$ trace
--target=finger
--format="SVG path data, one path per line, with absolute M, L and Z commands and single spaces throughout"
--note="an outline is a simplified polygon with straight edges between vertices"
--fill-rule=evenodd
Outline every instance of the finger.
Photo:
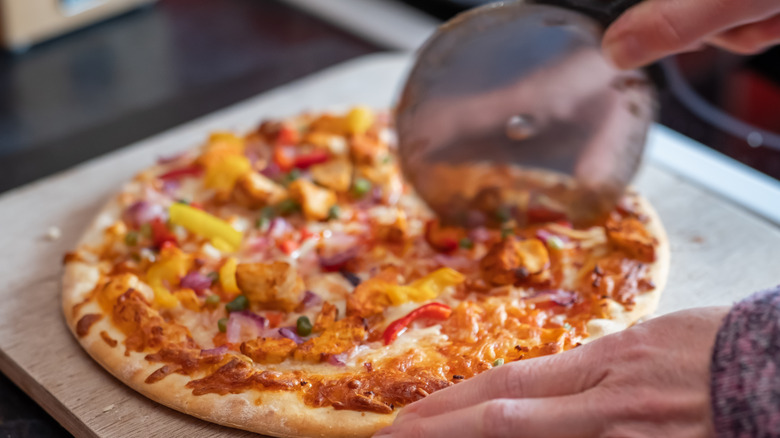
M 694 0 L 647 0 L 628 10 L 606 32 L 602 43 L 606 55 L 612 59 L 614 64 L 621 68 L 632 68 L 647 64 L 670 54 L 683 51 L 709 36 L 719 33 L 735 26 L 764 19 L 777 12 L 777 0 L 758 0 L 750 2 L 731 0 L 713 0 L 705 2 Z
M 593 344 L 585 346 L 565 353 L 510 363 L 496 368 L 444 390 L 436 392 L 425 398 L 402 409 L 398 417 L 413 415 L 424 417 L 437 415 L 481 403 L 488 400 L 499 398 L 526 398 L 553 397 L 578 393 L 596 385 L 603 377 L 599 370 L 603 369 L 593 365 L 602 356 L 586 354 Z
M 733 52 L 746 55 L 759 53 L 776 44 L 780 44 L 780 14 L 762 21 L 737 27 L 707 39 L 712 44 Z
M 416 438 L 488 437 L 536 438 L 540 437 L 555 438 L 578 438 L 598 436 L 602 426 L 601 421 L 592 411 L 594 405 L 589 394 L 549 398 L 523 399 L 498 399 L 487 401 L 477 405 L 431 417 L 411 417 L 408 422 L 399 417 L 392 426 L 379 432 L 376 437 L 388 438 L 393 437 Z

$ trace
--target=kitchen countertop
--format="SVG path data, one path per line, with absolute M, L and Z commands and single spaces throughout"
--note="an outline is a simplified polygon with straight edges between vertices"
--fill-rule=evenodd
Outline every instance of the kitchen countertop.
M 377 47 L 293 8 L 271 0 L 161 0 L 156 6 L 141 9 L 42 44 L 21 55 L 0 54 L 0 193 L 70 167 L 298 78 L 354 57 L 378 51 Z M 0 376 L 0 437 L 61 437 L 70 435 L 2 374 Z

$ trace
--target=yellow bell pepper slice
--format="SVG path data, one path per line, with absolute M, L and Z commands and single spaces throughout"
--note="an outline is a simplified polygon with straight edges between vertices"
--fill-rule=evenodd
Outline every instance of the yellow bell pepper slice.
M 237 260 L 230 256 L 219 270 L 219 280 L 224 291 L 231 294 L 237 294 L 241 292 L 237 286 L 236 277 Z
M 437 297 L 448 287 L 455 286 L 465 281 L 465 277 L 458 272 L 450 268 L 441 268 L 417 280 L 406 286 L 398 285 L 390 285 L 387 290 L 387 294 L 393 305 L 398 305 L 410 301 L 419 302 L 431 300 Z
M 246 157 L 239 155 L 229 155 L 220 158 L 207 166 L 204 182 L 205 186 L 216 190 L 223 193 L 228 193 L 232 191 L 238 179 L 250 172 L 252 167 L 250 162 Z
M 355 135 L 364 135 L 374 123 L 374 115 L 371 109 L 363 106 L 358 106 L 351 109 L 346 116 L 346 125 L 348 133 Z
M 171 308 L 178 305 L 179 301 L 169 289 L 169 287 L 177 287 L 180 281 L 180 278 L 186 275 L 191 263 L 190 258 L 175 247 L 164 247 L 160 253 L 159 259 L 151 265 L 146 274 L 146 280 L 154 292 L 155 302 L 159 307 L 166 308 Z
M 228 223 L 206 212 L 182 203 L 176 203 L 171 205 L 169 212 L 170 222 L 175 225 L 179 225 L 196 234 L 212 240 L 218 239 L 225 243 L 234 251 L 238 249 L 243 238 L 243 233 L 235 229 Z

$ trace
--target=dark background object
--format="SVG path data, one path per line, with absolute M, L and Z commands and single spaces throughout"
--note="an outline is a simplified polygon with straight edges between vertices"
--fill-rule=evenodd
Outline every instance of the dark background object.
M 764 53 L 750 57 L 742 57 L 711 48 L 696 52 L 679 55 L 675 57 L 681 71 L 691 87 L 709 103 L 742 121 L 773 133 L 780 134 L 780 47 L 776 47 Z M 763 146 L 752 147 L 745 138 L 738 138 L 696 116 L 676 97 L 667 91 L 660 95 L 661 105 L 660 122 L 675 130 L 755 169 L 780 180 L 780 151 Z M 443 20 L 469 8 L 491 2 L 488 0 L 398 0 Z

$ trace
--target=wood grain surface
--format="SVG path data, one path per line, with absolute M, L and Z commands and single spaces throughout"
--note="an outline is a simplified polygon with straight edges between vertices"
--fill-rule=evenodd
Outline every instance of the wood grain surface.
M 62 254 L 73 247 L 93 215 L 120 185 L 140 170 L 154 162 L 156 158 L 198 145 L 214 129 L 247 130 L 263 117 L 292 115 L 304 109 L 319 110 L 361 103 L 377 107 L 389 106 L 409 62 L 405 55 L 376 55 L 344 64 L 204 118 L 57 175 L 0 196 L 0 279 L 0 369 L 76 436 L 127 437 L 174 436 L 244 436 L 249 434 L 200 421 L 149 401 L 114 379 L 84 353 L 67 329 L 60 311 L 60 280 Z M 780 230 L 766 222 L 648 163 L 635 183 L 657 208 L 669 233 L 672 250 L 672 265 L 669 283 L 661 301 L 660 313 L 695 306 L 732 303 L 754 291 L 780 283 Z M 58 226 L 63 236 L 55 240 L 46 237 L 48 228 Z M 672 141 L 655 134 L 653 141 Z

